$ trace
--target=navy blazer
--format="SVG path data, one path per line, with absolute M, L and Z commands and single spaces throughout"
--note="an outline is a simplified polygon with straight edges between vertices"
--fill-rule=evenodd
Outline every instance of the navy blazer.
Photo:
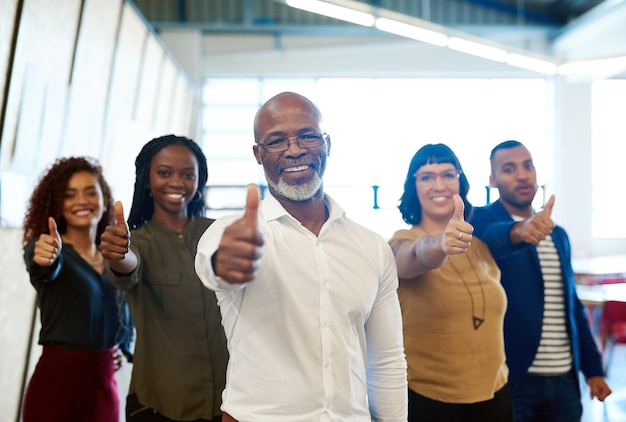
M 510 231 L 515 222 L 503 206 L 499 200 L 486 206 L 475 208 L 471 223 L 475 229 L 473 234 L 486 243 L 501 270 L 501 282 L 507 294 L 508 304 L 504 322 L 504 334 L 506 358 L 509 369 L 509 383 L 513 383 L 525 375 L 533 361 L 540 342 L 544 304 L 544 289 L 542 273 L 536 246 L 531 244 L 512 245 L 509 236 Z M 576 294 L 574 274 L 571 263 L 570 242 L 563 227 L 555 226 L 551 235 L 559 257 L 563 278 L 568 331 L 571 339 L 575 367 L 577 371 L 582 371 L 585 377 L 604 376 L 601 356 L 585 315 L 584 308 Z

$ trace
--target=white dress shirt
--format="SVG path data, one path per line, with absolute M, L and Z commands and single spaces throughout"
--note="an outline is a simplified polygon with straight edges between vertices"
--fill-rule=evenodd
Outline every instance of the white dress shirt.
M 307 422 L 316 421 L 407 421 L 407 376 L 403 345 L 401 314 L 397 294 L 398 281 L 393 253 L 382 237 L 347 218 L 338 204 L 326 195 L 329 217 L 317 237 L 298 222 L 270 195 L 266 196 L 259 210 L 259 228 L 265 238 L 264 252 L 254 280 L 245 284 L 229 284 L 215 275 L 211 265 L 211 257 L 218 247 L 224 228 L 239 218 L 241 214 L 221 218 L 209 227 L 199 242 L 195 266 L 201 281 L 216 293 L 228 342 L 230 357 L 222 409 L 239 421 Z

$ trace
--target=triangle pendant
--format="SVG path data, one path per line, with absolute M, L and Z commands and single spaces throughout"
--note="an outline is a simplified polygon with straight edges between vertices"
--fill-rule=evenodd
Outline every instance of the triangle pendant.
M 478 317 L 473 317 L 473 319 L 474 329 L 476 330 L 481 326 L 484 321 L 484 319 L 476 318 Z

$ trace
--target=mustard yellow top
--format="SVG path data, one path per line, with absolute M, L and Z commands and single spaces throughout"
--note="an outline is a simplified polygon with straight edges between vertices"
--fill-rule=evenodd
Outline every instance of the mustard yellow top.
M 491 399 L 507 382 L 508 368 L 505 362 L 503 335 L 503 321 L 507 303 L 505 292 L 500 283 L 500 271 L 484 242 L 474 237 L 466 254 L 449 256 L 442 266 L 413 279 L 400 279 L 398 292 L 402 311 L 405 353 L 408 365 L 408 386 L 415 392 L 434 400 L 449 403 L 473 403 Z M 402 238 L 414 242 L 421 234 L 412 230 L 400 230 L 388 241 L 391 245 Z M 484 320 L 479 327 L 475 330 L 474 317 Z

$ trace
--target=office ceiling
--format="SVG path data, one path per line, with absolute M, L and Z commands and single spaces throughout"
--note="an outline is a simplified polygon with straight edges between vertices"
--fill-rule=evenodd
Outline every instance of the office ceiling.
M 565 60 L 586 60 L 624 55 L 626 27 L 623 23 L 626 18 L 626 0 L 359 0 L 341 0 L 373 7 L 378 8 L 416 18 L 513 48 Z M 130 0 L 157 31 L 183 28 L 200 30 L 207 35 L 223 34 L 272 35 L 276 48 L 282 48 L 284 38 L 302 35 L 308 42 L 316 36 L 327 38 L 319 45 L 328 45 L 329 41 L 338 37 L 354 40 L 369 37 L 385 40 L 398 36 L 370 27 L 365 27 L 290 7 L 282 0 Z
M 135 3 L 147 19 L 157 28 L 180 26 L 200 28 L 206 32 L 297 32 L 310 33 L 314 31 L 353 30 L 364 30 L 354 25 L 291 8 L 282 2 L 275 0 L 134 0 Z M 528 27 L 541 27 L 556 31 L 600 4 L 604 0 L 361 0 L 360 2 L 416 17 L 439 24 L 463 29 L 494 26 L 512 26 L 518 29 Z

